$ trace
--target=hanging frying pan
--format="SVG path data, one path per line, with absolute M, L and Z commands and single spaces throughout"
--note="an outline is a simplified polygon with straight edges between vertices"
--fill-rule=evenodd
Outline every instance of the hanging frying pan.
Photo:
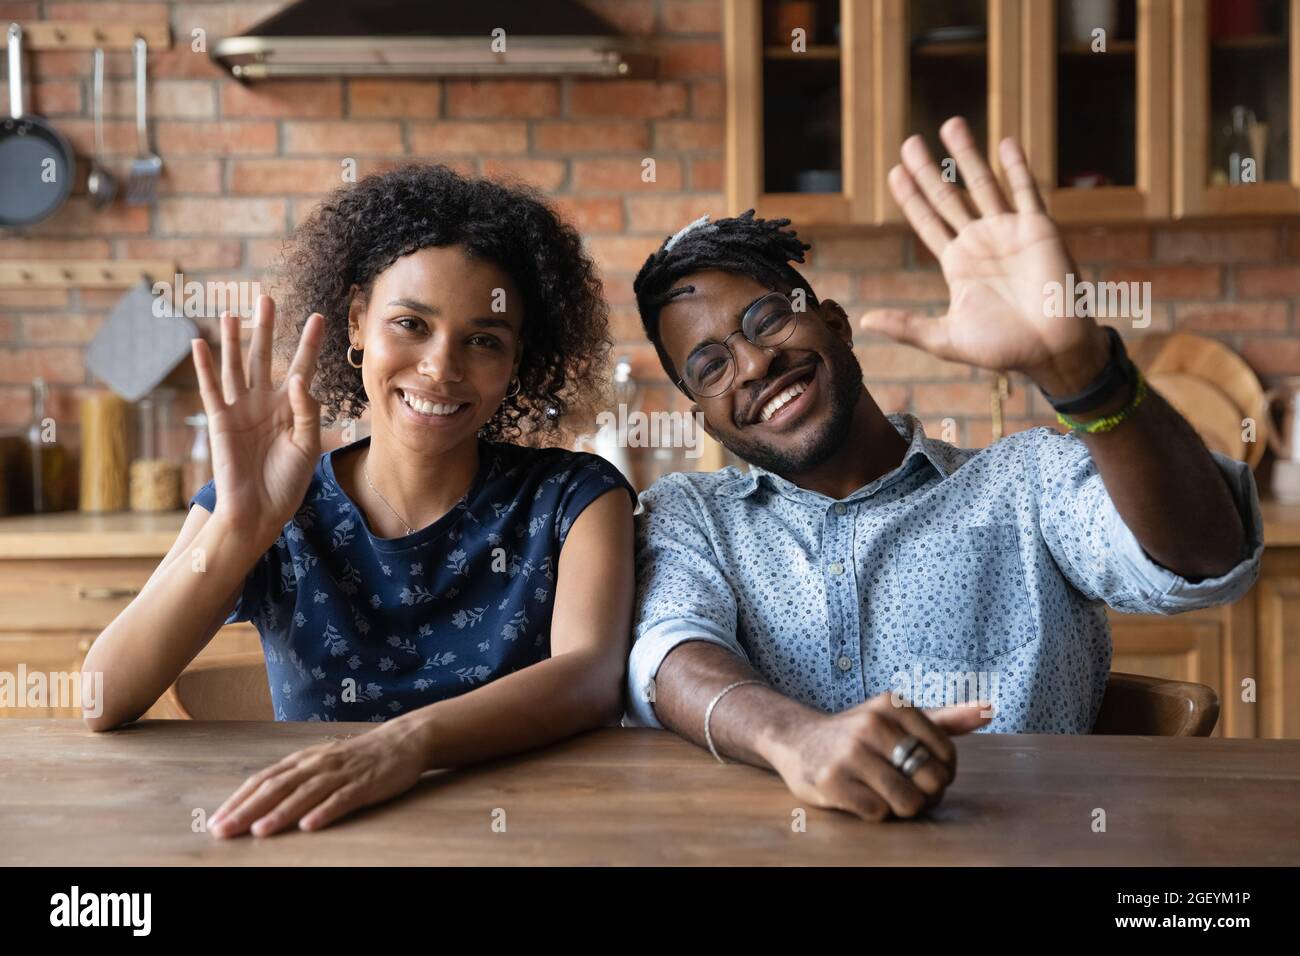
M 75 168 L 74 154 L 66 138 L 44 119 L 33 115 L 25 115 L 21 63 L 22 30 L 19 24 L 11 23 L 8 28 L 8 63 L 10 116 L 0 120 L 0 226 L 21 226 L 38 222 L 52 215 L 70 194 Z

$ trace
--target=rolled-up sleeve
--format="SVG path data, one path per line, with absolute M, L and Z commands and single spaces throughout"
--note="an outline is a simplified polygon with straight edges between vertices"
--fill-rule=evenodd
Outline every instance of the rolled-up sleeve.
M 680 644 L 694 639 L 718 644 L 748 660 L 736 636 L 736 598 L 719 562 L 713 543 L 691 500 L 694 490 L 676 476 L 668 476 L 640 496 L 642 510 L 637 516 L 637 586 L 635 634 L 629 661 L 628 712 L 625 725 L 663 728 L 654 712 L 655 678 L 664 658 Z
M 1214 451 L 1210 453 L 1228 485 L 1247 538 L 1246 557 L 1223 575 L 1193 582 L 1154 561 L 1142 547 L 1117 510 L 1084 443 L 1074 436 L 1052 435 L 1032 445 L 1028 457 L 1029 471 L 1037 483 L 1040 530 L 1063 575 L 1086 597 L 1102 600 L 1120 612 L 1167 615 L 1234 602 L 1246 594 L 1258 578 L 1263 546 L 1263 523 L 1255 481 L 1249 466 Z

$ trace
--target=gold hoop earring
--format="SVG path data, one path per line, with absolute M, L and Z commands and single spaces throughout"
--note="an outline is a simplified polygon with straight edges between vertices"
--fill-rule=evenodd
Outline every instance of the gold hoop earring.
M 362 368 L 362 362 L 360 361 L 353 364 L 352 357 L 352 353 L 355 349 L 350 344 L 347 350 L 346 357 L 348 364 L 355 368 Z M 363 350 L 356 350 L 358 351 L 363 353 Z

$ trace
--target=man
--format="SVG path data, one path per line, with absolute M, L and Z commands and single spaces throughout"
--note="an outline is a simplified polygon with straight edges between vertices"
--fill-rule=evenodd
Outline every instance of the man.
M 638 545 L 638 620 L 630 664 L 630 723 L 667 727 L 715 754 L 777 770 L 796 797 L 872 820 L 913 816 L 936 804 L 956 772 L 951 736 L 972 731 L 1088 734 L 1097 718 L 1112 651 L 1103 603 L 1122 611 L 1166 614 L 1235 601 L 1258 575 L 1263 529 L 1253 480 L 1246 466 L 1209 452 L 1192 429 L 1137 373 L 1117 337 L 1089 317 L 1043 307 L 1076 269 L 1039 196 L 1018 144 L 1006 139 L 999 152 L 1014 196 L 1010 206 L 961 118 L 952 118 L 939 133 L 969 187 L 968 195 L 944 180 L 920 137 L 909 138 L 888 183 L 912 226 L 939 262 L 951 293 L 950 311 L 937 319 L 886 309 L 867 313 L 861 325 L 950 361 L 1023 373 L 1045 393 L 1072 432 L 1035 428 L 976 451 L 929 439 L 913 415 L 884 416 L 863 385 L 848 319 L 839 304 L 818 298 L 792 265 L 808 247 L 779 219 L 700 219 L 669 239 L 647 261 L 634 284 L 642 319 L 670 378 L 691 397 L 709 432 L 751 468 L 667 476 L 644 494 Z M 922 709 L 933 688 L 964 686 L 965 698 Z

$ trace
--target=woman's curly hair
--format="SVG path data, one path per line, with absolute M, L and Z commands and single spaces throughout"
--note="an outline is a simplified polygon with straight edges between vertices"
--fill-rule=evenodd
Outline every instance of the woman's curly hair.
M 339 188 L 323 201 L 293 235 L 284 254 L 285 314 L 293 323 L 294 337 L 276 337 L 286 349 L 296 348 L 308 315 L 315 310 L 325 316 L 326 328 L 312 391 L 326 409 L 325 424 L 359 416 L 368 404 L 360 370 L 347 362 L 349 291 L 354 284 L 368 295 L 375 279 L 397 259 L 425 247 L 458 245 L 474 256 L 493 262 L 510 276 L 524 302 L 517 394 L 508 396 L 480 433 L 485 439 L 510 440 L 524 435 L 555 434 L 566 414 L 588 411 L 604 389 L 602 378 L 610 349 L 607 308 L 598 274 L 575 229 L 561 220 L 532 186 L 465 177 L 440 164 L 415 164 L 365 177 L 355 184 Z

